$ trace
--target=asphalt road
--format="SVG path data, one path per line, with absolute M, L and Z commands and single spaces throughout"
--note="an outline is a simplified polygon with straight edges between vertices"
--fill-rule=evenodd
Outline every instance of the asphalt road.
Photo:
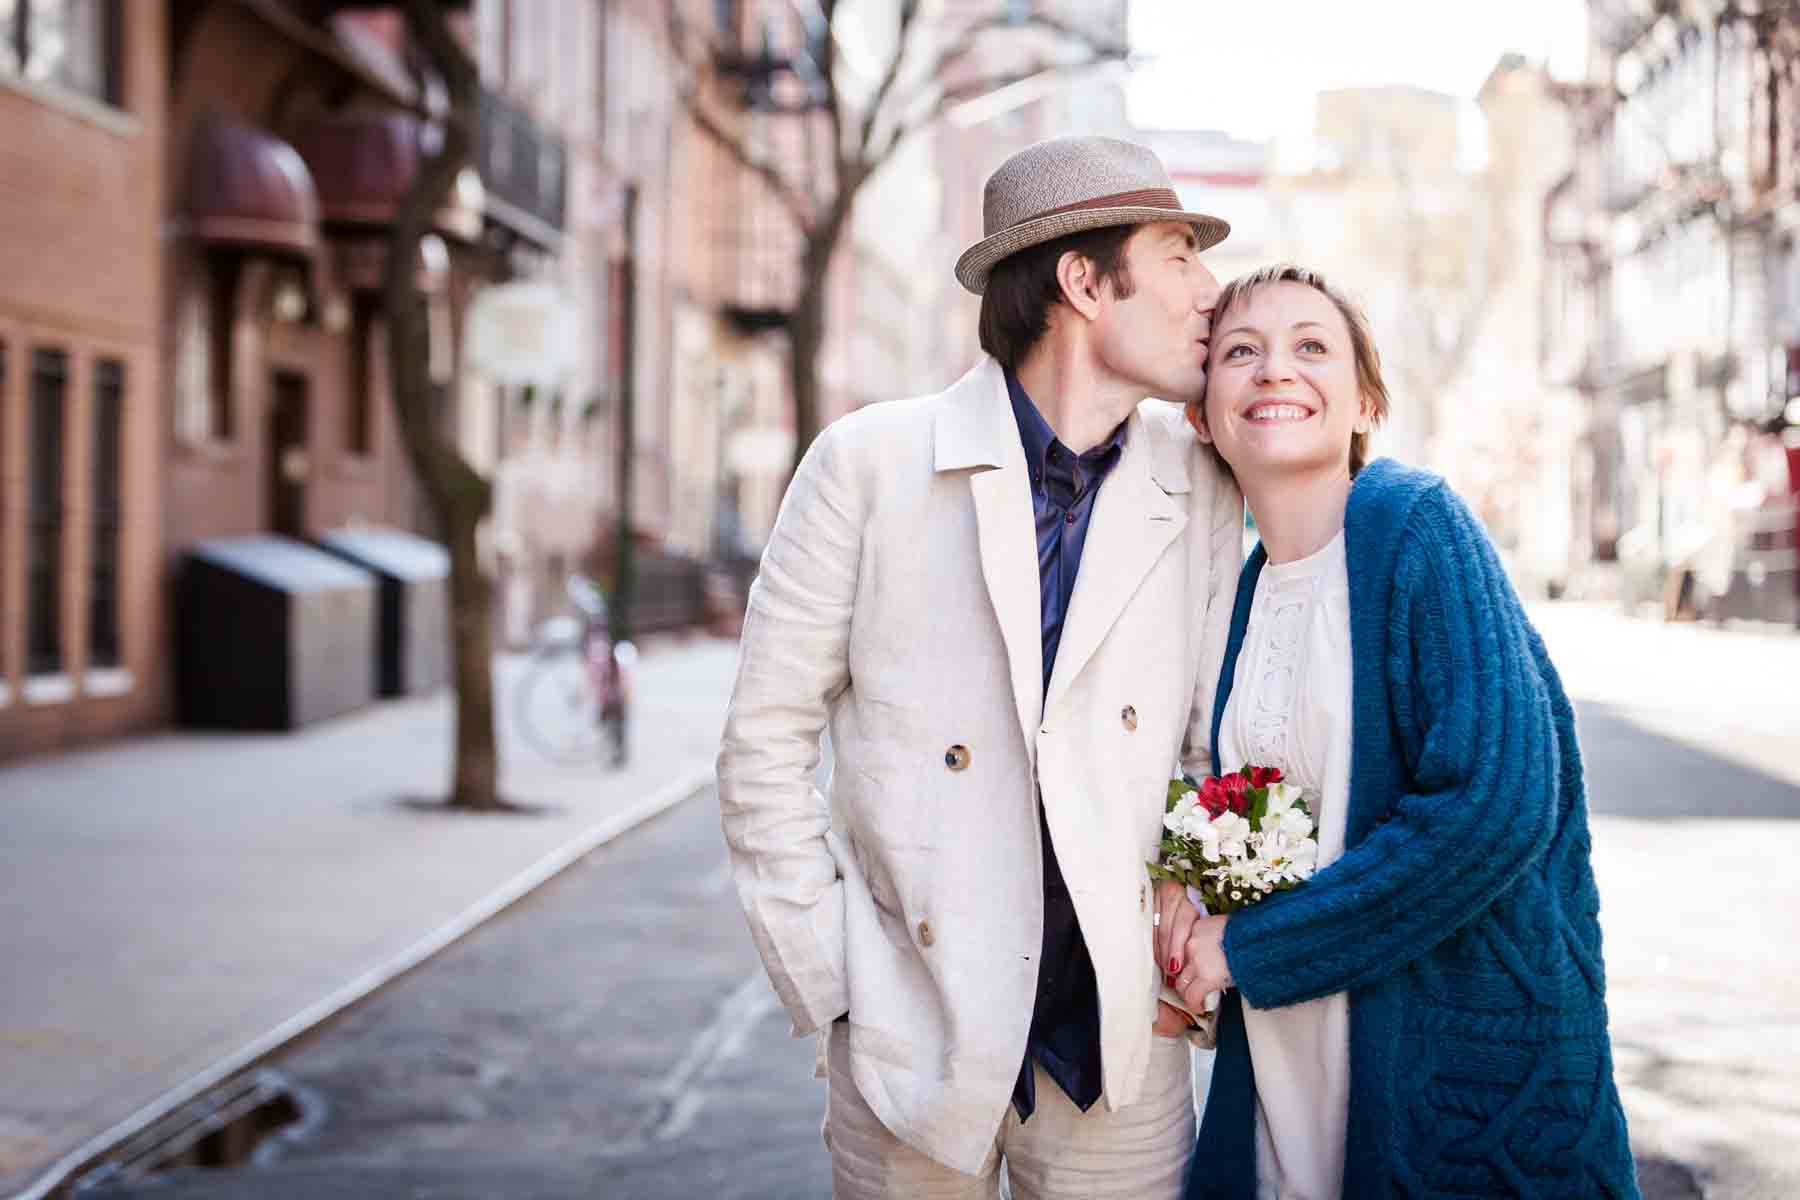
M 712 796 L 702 794 L 608 846 L 276 1064 L 308 1100 L 309 1120 L 265 1149 L 265 1166 L 182 1171 L 149 1184 L 87 1194 L 150 1198 L 373 1196 L 468 1200 L 490 1197 L 760 1198 L 827 1197 L 830 1179 L 818 1129 L 824 1088 L 812 1078 L 813 1043 L 794 1039 L 762 975 L 728 884 Z M 1699 1196 L 1748 1200 L 1800 1197 L 1800 872 L 1800 743 L 1743 693 L 1640 690 L 1579 703 L 1589 773 L 1618 1069 L 1649 1198 Z M 1577 696 L 1643 648 L 1554 627 L 1546 631 Z M 1708 714 L 1701 736 L 1671 715 L 1683 706 Z

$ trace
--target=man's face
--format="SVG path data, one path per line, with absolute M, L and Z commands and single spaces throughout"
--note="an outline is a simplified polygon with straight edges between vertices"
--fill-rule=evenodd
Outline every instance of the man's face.
M 1133 289 L 1130 297 L 1118 298 L 1109 282 L 1102 285 L 1102 308 L 1095 322 L 1095 350 L 1107 372 L 1152 396 L 1181 404 L 1204 395 L 1212 310 L 1220 290 L 1217 278 L 1201 263 L 1192 226 L 1174 221 L 1142 225 L 1125 246 L 1125 262 Z

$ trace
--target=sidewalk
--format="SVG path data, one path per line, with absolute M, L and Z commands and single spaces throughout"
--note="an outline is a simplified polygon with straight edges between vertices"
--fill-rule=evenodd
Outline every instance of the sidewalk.
M 730 643 L 700 640 L 651 648 L 640 662 L 630 769 L 556 767 L 516 741 L 507 689 L 519 662 L 503 659 L 496 680 L 506 796 L 544 807 L 532 815 L 457 815 L 407 806 L 403 799 L 442 796 L 450 772 L 450 696 L 391 702 L 290 736 L 250 736 L 175 732 L 0 770 L 0 956 L 7 984 L 0 992 L 0 1195 L 12 1195 L 94 1137 L 443 929 L 560 850 L 596 839 L 655 796 L 671 802 L 708 779 L 736 658 Z

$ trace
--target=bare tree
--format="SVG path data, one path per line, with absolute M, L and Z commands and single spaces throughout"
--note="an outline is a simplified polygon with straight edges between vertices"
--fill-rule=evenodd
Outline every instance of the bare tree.
M 389 232 L 383 286 L 390 382 L 399 429 L 413 472 L 444 533 L 451 561 L 450 595 L 456 716 L 455 758 L 449 806 L 482 811 L 505 807 L 497 792 L 498 764 L 494 719 L 488 583 L 476 557 L 476 529 L 491 508 L 492 486 L 445 437 L 436 418 L 430 375 L 430 326 L 427 300 L 417 281 L 420 244 L 470 153 L 479 113 L 479 73 L 448 25 L 444 7 L 433 0 L 404 0 L 403 10 L 424 68 L 443 82 L 447 100 L 442 112 L 425 116 L 437 134 L 435 146 L 421 144 L 416 172 Z
M 722 120 L 705 86 L 714 76 L 709 64 L 714 49 L 682 21 L 682 3 L 669 3 L 669 34 L 676 57 L 686 66 L 680 101 L 695 127 L 739 166 L 761 180 L 800 235 L 800 278 L 783 328 L 790 346 L 789 371 L 794 407 L 795 465 L 819 429 L 818 361 L 825 334 L 827 277 L 834 256 L 849 222 L 859 193 L 908 139 L 940 120 L 955 105 L 1046 74 L 1081 71 L 1129 58 L 1127 46 L 1048 14 L 1007 15 L 997 11 L 946 33 L 921 17 L 921 0 L 901 0 L 892 51 L 866 99 L 844 86 L 833 28 L 841 0 L 817 0 L 821 35 L 815 39 L 810 82 L 829 134 L 830 161 L 822 175 L 810 178 L 752 147 L 749 140 Z M 1000 37 L 1018 39 L 1019 65 L 992 74 L 972 69 L 983 41 Z

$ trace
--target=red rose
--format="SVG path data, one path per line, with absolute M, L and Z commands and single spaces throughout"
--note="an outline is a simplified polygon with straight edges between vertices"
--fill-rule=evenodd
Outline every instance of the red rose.
M 1275 783 L 1281 782 L 1283 778 L 1282 771 L 1275 767 L 1250 767 L 1250 786 L 1258 788 L 1263 788 Z
M 1248 805 L 1247 793 L 1251 782 L 1238 772 L 1224 778 L 1222 785 L 1227 808 L 1233 813 L 1241 815 L 1246 812 Z
M 1210 776 L 1202 780 L 1196 798 L 1199 805 L 1207 811 L 1209 818 L 1215 819 L 1229 808 L 1225 783 L 1217 777 Z

